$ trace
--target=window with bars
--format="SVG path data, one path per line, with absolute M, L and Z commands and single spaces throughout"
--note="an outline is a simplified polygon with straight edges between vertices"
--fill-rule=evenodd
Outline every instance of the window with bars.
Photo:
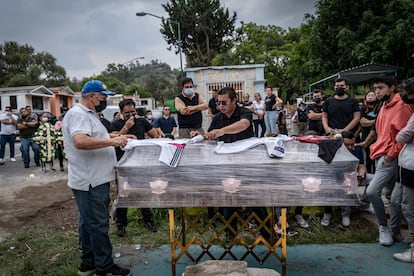
M 219 91 L 221 88 L 229 86 L 235 89 L 238 99 L 242 99 L 242 97 L 244 89 L 244 83 L 241 81 L 231 81 L 227 82 L 222 82 L 208 83 L 207 86 L 210 98 L 213 91 Z

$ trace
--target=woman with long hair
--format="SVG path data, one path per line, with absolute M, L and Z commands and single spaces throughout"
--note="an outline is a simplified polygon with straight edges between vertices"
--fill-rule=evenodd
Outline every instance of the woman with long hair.
M 251 107 L 252 107 L 253 119 L 254 129 L 254 133 L 255 137 L 259 137 L 264 137 L 266 131 L 266 127 L 264 119 L 264 116 L 265 104 L 261 97 L 260 93 L 255 93 L 253 103 Z M 261 132 L 260 136 L 259 135 L 259 126 L 260 124 Z

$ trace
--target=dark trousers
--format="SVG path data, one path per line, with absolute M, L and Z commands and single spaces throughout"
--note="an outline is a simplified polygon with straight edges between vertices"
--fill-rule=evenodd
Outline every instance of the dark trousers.
M 63 168 L 63 162 L 64 158 L 63 153 L 63 149 L 61 145 L 58 145 L 57 149 L 59 162 L 60 167 Z
M 254 135 L 255 137 L 264 137 L 266 131 L 266 127 L 264 119 L 260 120 L 253 120 L 254 128 Z M 260 124 L 261 131 L 261 135 L 259 136 L 258 135 L 259 130 L 259 126 Z
M 116 211 L 116 223 L 119 225 L 127 226 L 128 222 L 127 215 L 128 208 L 117 208 Z M 148 222 L 153 223 L 153 216 L 150 208 L 141 208 L 141 211 L 143 219 L 144 222 Z

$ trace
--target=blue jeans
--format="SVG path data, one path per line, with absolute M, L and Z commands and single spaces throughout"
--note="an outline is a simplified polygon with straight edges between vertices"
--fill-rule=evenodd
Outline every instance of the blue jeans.
M 277 134 L 276 126 L 278 118 L 278 114 L 277 111 L 266 111 L 265 114 L 264 118 L 265 122 L 266 130 L 269 134 Z
M 378 221 L 380 225 L 387 226 L 387 217 L 386 217 L 384 204 L 382 198 L 382 192 L 383 188 L 388 187 L 391 191 L 395 184 L 397 172 L 398 159 L 393 160 L 390 164 L 384 163 L 384 156 L 383 156 L 375 160 L 376 166 L 376 171 L 373 178 L 367 187 L 366 194 L 369 200 L 372 204 L 376 214 Z M 395 228 L 393 224 L 394 224 L 398 215 L 395 211 L 395 208 L 390 208 L 391 229 Z
M 93 188 L 90 186 L 89 191 L 83 191 L 72 189 L 79 212 L 79 239 L 81 243 L 82 253 L 81 257 L 82 263 L 87 266 L 95 266 L 96 269 L 102 271 L 109 269 L 113 265 L 112 252 L 112 247 L 109 236 L 109 213 L 110 191 L 110 183 L 106 183 Z
M 25 165 L 29 165 L 30 163 L 30 147 L 32 148 L 34 155 L 34 160 L 36 164 L 39 164 L 40 160 L 40 155 L 39 146 L 35 143 L 33 142 L 32 138 L 25 138 L 21 137 L 20 140 L 20 144 L 21 144 L 20 148 L 22 155 L 23 161 Z
M 1 134 L 3 135 L 0 135 L 0 159 L 4 159 L 5 153 L 6 144 L 7 142 L 9 143 L 10 151 L 10 158 L 14 158 L 15 154 L 15 146 L 16 134 L 5 135 Z

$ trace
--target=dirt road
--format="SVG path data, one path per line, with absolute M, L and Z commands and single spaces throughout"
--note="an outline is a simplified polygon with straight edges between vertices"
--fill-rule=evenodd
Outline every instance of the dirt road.
M 55 228 L 69 231 L 77 229 L 77 211 L 75 203 L 73 199 L 71 190 L 66 186 L 67 178 L 66 172 L 42 172 L 40 167 L 35 166 L 25 170 L 20 162 L 8 162 L 0 167 L 0 242 L 4 240 L 23 227 L 38 224 L 46 224 Z

